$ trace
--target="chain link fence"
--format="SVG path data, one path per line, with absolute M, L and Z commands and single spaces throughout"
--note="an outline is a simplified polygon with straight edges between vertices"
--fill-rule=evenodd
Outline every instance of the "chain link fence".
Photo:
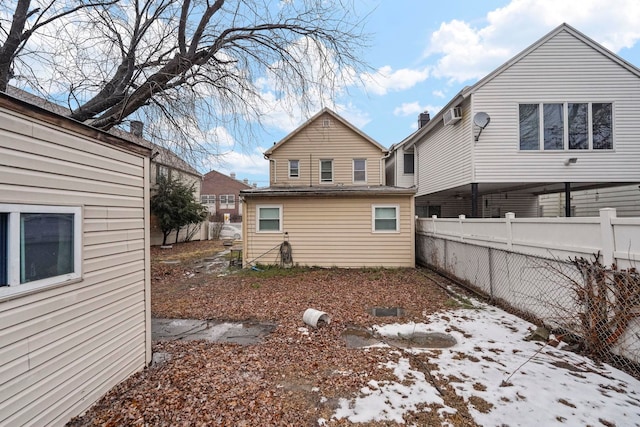
M 640 379 L 640 275 L 635 269 L 619 270 L 615 267 L 606 269 L 594 255 L 591 259 L 575 258 L 564 260 L 524 254 L 465 242 L 417 234 L 416 253 L 418 261 L 454 279 L 458 282 L 487 297 L 489 301 L 539 325 L 544 325 L 578 350 L 596 359 L 612 364 Z

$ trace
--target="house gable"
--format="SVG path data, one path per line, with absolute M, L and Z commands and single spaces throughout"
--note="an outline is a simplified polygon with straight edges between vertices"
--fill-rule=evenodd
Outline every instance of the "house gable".
M 383 157 L 386 153 L 386 149 L 350 124 L 331 110 L 325 109 L 297 129 L 265 153 L 270 161 L 270 182 L 272 186 L 331 185 L 384 185 Z

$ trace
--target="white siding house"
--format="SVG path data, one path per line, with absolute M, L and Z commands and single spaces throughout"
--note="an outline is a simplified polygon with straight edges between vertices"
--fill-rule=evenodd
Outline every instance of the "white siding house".
M 577 190 L 640 182 L 640 119 L 640 70 L 609 51 L 568 25 L 563 24 L 475 84 L 462 90 L 429 122 L 408 138 L 405 146 L 415 149 L 417 181 L 417 212 L 422 216 L 438 211 L 444 216 L 470 215 L 482 217 L 503 216 L 506 211 L 516 212 L 516 216 L 539 216 L 538 195 L 563 191 L 569 194 Z M 487 127 L 480 128 L 473 119 Z
M 97 130 L 0 93 L 0 425 L 63 425 L 84 411 L 111 388 L 151 362 L 149 243 L 149 149 Z

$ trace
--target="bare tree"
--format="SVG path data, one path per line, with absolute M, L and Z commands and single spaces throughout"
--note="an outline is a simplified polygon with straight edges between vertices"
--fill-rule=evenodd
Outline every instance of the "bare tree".
M 32 35 L 41 28 L 55 21 L 71 15 L 81 10 L 111 5 L 119 0 L 101 1 L 90 1 L 86 2 L 79 0 L 69 2 L 52 0 L 48 2 L 43 2 L 32 8 L 32 0 L 18 0 L 15 4 L 11 21 L 7 18 L 11 12 L 8 8 L 12 2 L 6 2 L 1 11 L 5 16 L 0 15 L 0 33 L 2 37 L 2 43 L 0 47 L 0 91 L 6 91 L 9 80 L 13 77 L 13 65 Z
M 292 108 L 317 107 L 319 102 L 332 99 L 336 92 L 354 81 L 367 66 L 360 59 L 361 50 L 366 46 L 366 37 L 362 32 L 363 23 L 344 0 L 192 0 L 122 0 L 117 3 L 99 8 L 87 8 L 75 14 L 72 21 L 57 20 L 57 26 L 48 26 L 49 32 L 42 35 L 42 45 L 29 46 L 23 42 L 20 48 L 26 54 L 38 52 L 38 59 L 46 64 L 46 73 L 24 77 L 32 87 L 42 86 L 43 74 L 51 79 L 56 89 L 48 92 L 69 94 L 66 102 L 72 118 L 106 130 L 122 123 L 132 116 L 140 118 L 152 126 L 147 128 L 156 138 L 189 141 L 186 151 L 211 149 L 202 143 L 216 126 L 242 125 L 247 120 L 258 121 L 276 97 L 280 103 L 289 101 Z M 47 37 L 55 42 L 44 47 Z

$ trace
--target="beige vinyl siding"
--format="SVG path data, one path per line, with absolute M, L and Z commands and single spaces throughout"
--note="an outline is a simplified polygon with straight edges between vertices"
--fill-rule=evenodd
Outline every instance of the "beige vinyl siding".
M 591 190 L 571 191 L 571 204 L 575 209 L 574 216 L 583 217 L 597 217 L 600 215 L 599 210 L 603 208 L 615 208 L 617 212 L 617 217 L 640 217 L 640 189 L 638 185 L 628 185 L 624 186 L 612 187 Z M 564 193 L 554 193 L 540 196 L 540 205 L 542 208 L 542 216 L 549 217 L 564 216 L 565 212 L 564 208 L 565 204 L 565 200 Z
M 0 108 L 0 203 L 78 206 L 82 207 L 82 279 L 73 282 L 0 297 L 0 425 L 62 425 L 85 410 L 111 388 L 145 366 L 151 358 L 148 313 L 149 250 L 148 231 L 145 227 L 148 210 L 148 159 Z
M 415 172 L 418 176 L 418 192 L 416 196 L 424 195 L 467 184 L 472 180 L 471 114 L 467 103 L 462 109 L 462 119 L 456 123 L 444 126 L 441 118 L 439 124 L 432 130 L 429 139 L 415 146 L 416 168 Z
M 332 185 L 336 184 L 353 185 L 353 159 L 366 159 L 367 185 L 379 185 L 383 183 L 384 172 L 382 168 L 384 154 L 382 150 L 329 114 L 324 113 L 275 150 L 271 156 L 272 173 L 270 180 L 272 185 L 305 186 Z M 333 160 L 333 182 L 329 184 L 320 183 L 319 173 L 321 160 Z M 299 160 L 299 178 L 289 178 L 289 160 Z M 327 127 L 322 127 L 326 119 L 331 124 Z M 275 180 L 272 172 L 275 165 Z M 355 185 L 361 185 L 366 183 L 358 182 Z
M 565 31 L 562 31 L 483 85 L 472 95 L 474 112 L 485 111 L 491 116 L 491 123 L 483 132 L 479 142 L 475 143 L 475 182 L 588 182 L 592 181 L 625 182 L 640 180 L 640 145 L 637 140 L 640 130 L 640 77 Z M 563 102 L 600 102 L 613 103 L 614 150 L 564 150 L 552 152 L 519 152 L 518 105 L 522 103 L 559 103 Z M 563 162 L 569 157 L 578 157 L 578 163 L 566 167 Z
M 247 199 L 247 214 L 244 218 L 247 235 L 244 258 L 245 263 L 250 262 L 264 254 L 257 262 L 267 264 L 276 262 L 277 249 L 267 253 L 271 249 L 283 242 L 283 233 L 256 233 L 256 205 L 282 205 L 283 217 L 282 231 L 288 233 L 288 239 L 292 247 L 293 260 L 295 264 L 311 266 L 358 268 L 359 267 L 414 267 L 414 247 L 413 196 L 403 196 L 335 197 L 327 198 L 287 197 L 278 198 L 268 197 Z M 372 205 L 399 205 L 400 231 L 387 233 L 372 232 Z

